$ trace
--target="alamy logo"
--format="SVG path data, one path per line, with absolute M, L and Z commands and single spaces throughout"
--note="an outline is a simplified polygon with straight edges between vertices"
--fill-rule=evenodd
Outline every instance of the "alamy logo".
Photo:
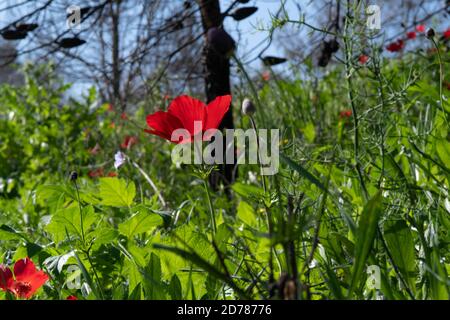
M 381 28 L 381 10 L 379 6 L 377 5 L 370 5 L 366 8 L 367 20 L 366 24 L 368 29 L 373 30 L 380 30 Z
M 211 129 L 202 132 L 202 121 L 194 121 L 194 130 L 197 134 L 193 137 L 187 129 L 182 128 L 172 131 L 171 140 L 179 142 L 172 151 L 172 162 L 178 164 L 206 164 L 210 165 L 219 164 L 260 164 L 261 168 L 261 175 L 273 175 L 278 172 L 279 162 L 279 129 L 260 129 L 256 131 L 252 128 L 245 131 L 242 129 L 225 129 L 225 137 L 221 130 Z M 204 141 L 206 141 L 206 147 L 202 146 Z
M 368 276 L 366 284 L 367 289 L 372 290 L 379 290 L 381 287 L 381 274 L 379 266 L 375 265 L 370 265 L 372 266 L 368 266 L 367 271 Z
M 81 26 L 81 10 L 80 6 L 72 5 L 67 8 L 66 13 L 67 11 L 67 18 L 66 23 L 68 28 L 71 29 L 75 29 L 79 30 Z

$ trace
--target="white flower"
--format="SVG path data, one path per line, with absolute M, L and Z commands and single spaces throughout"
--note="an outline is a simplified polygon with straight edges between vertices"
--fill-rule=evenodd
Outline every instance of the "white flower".
M 126 159 L 126 158 L 125 154 L 120 151 L 119 151 L 115 154 L 114 159 L 115 159 L 114 166 L 117 169 L 125 163 Z

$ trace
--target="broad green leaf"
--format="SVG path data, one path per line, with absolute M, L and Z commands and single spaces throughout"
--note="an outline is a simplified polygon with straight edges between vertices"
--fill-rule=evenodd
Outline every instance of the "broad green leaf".
M 100 196 L 102 200 L 103 205 L 118 207 L 128 207 L 133 204 L 133 200 L 136 194 L 136 190 L 134 182 L 131 181 L 128 183 L 123 179 L 112 177 L 105 178 L 100 178 Z
M 368 201 L 363 210 L 358 223 L 357 234 L 355 246 L 355 250 L 354 265 L 352 271 L 352 276 L 350 289 L 348 293 L 349 297 L 358 286 L 360 282 L 368 256 L 372 247 L 375 237 L 379 221 L 382 211 L 382 198 L 381 193 L 379 190 L 377 194 Z
M 82 209 L 82 219 L 80 215 L 80 210 L 78 204 L 73 204 L 72 206 L 59 210 L 53 215 L 49 224 L 44 229 L 51 234 L 55 242 L 60 242 L 66 238 L 66 229 L 69 235 L 74 235 L 81 239 L 82 236 L 82 229 L 85 235 L 86 235 L 90 228 L 98 220 L 98 216 L 99 215 L 95 214 L 93 206 L 87 206 Z M 81 227 L 81 219 L 83 221 L 83 228 Z
M 411 231 L 404 220 L 398 220 L 394 221 L 388 220 L 384 225 L 384 237 L 388 248 L 391 254 L 393 262 L 397 267 L 403 278 L 406 282 L 409 288 L 414 292 L 416 291 L 415 278 L 416 280 L 414 243 Z
M 256 216 L 253 207 L 246 202 L 245 201 L 241 201 L 238 206 L 237 210 L 237 214 L 238 218 L 248 225 L 252 226 L 255 225 L 256 221 Z
M 130 238 L 135 235 L 139 234 L 153 230 L 157 226 L 163 224 L 163 219 L 158 214 L 145 212 L 139 212 L 131 217 L 127 220 L 119 225 L 119 232 L 125 235 Z
M 260 199 L 264 198 L 264 190 L 259 187 L 253 185 L 249 185 L 238 182 L 238 183 L 233 184 L 232 189 L 241 196 L 245 198 L 254 199 Z

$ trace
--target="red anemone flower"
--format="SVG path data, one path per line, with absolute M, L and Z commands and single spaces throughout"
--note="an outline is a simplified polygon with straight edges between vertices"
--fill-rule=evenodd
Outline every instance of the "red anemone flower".
M 106 175 L 109 177 L 115 177 L 119 175 L 115 172 L 110 172 Z
M 385 48 L 389 51 L 392 52 L 397 52 L 403 49 L 404 47 L 404 41 L 401 39 L 400 39 L 395 42 L 388 44 L 389 45 Z
M 33 296 L 35 292 L 47 282 L 50 277 L 42 271 L 38 271 L 32 261 L 27 257 L 16 262 L 14 266 L 14 279 L 13 274 L 9 268 L 5 266 L 0 266 L 0 288 L 5 291 L 9 291 L 15 294 L 19 298 L 25 298 L 27 299 Z
M 77 297 L 73 295 L 69 295 L 66 299 L 67 300 L 78 300 L 78 298 Z
M 426 29 L 425 25 L 417 25 L 416 27 L 416 31 L 423 33 L 424 33 Z
M 208 131 L 207 135 L 203 136 L 204 132 L 210 129 L 217 129 L 219 126 L 225 114 L 228 110 L 231 102 L 231 95 L 219 96 L 207 105 L 196 99 L 186 95 L 182 95 L 174 99 L 170 104 L 167 112 L 159 111 L 147 116 L 146 121 L 150 128 L 144 131 L 161 137 L 174 143 L 184 143 L 193 141 L 196 136 L 202 135 L 203 140 L 209 140 L 212 135 L 212 131 Z M 172 141 L 172 132 L 178 129 L 185 129 L 190 137 L 180 137 L 177 141 Z
M 443 35 L 444 39 L 449 39 L 450 37 L 450 28 L 447 29 L 447 30 L 443 32 Z
M 407 38 L 410 39 L 415 39 L 416 37 L 416 32 L 412 31 L 407 33 Z
M 124 149 L 128 149 L 130 148 L 138 142 L 138 138 L 134 136 L 125 136 L 124 140 L 121 145 L 122 148 Z
M 363 54 L 359 56 L 358 60 L 360 64 L 366 64 L 369 59 L 370 58 L 366 55 Z
M 264 81 L 268 81 L 270 80 L 270 76 L 271 76 L 269 71 L 264 71 L 262 74 L 262 78 Z
M 339 115 L 340 118 L 350 118 L 352 115 L 352 111 L 350 110 L 344 110 L 340 112 Z
M 88 175 L 89 175 L 90 178 L 94 178 L 103 177 L 104 175 L 104 170 L 101 166 L 100 168 L 93 170 L 89 171 Z

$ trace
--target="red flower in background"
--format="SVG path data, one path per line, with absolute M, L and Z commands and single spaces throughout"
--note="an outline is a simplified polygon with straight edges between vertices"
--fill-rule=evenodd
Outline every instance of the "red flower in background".
M 33 296 L 35 292 L 47 282 L 50 277 L 42 271 L 37 270 L 33 262 L 27 257 L 16 262 L 14 266 L 14 279 L 13 274 L 9 268 L 5 266 L 0 266 L 0 288 L 5 291 L 9 291 L 16 295 L 19 298 L 25 298 L 27 299 Z
M 350 110 L 344 110 L 340 112 L 339 115 L 340 118 L 350 118 L 352 115 L 352 111 Z
M 128 120 L 128 117 L 124 111 L 121 115 L 121 119 L 124 120 Z
M 78 298 L 77 297 L 73 295 L 69 295 L 66 299 L 67 300 L 78 300 Z
M 423 33 L 427 30 L 426 29 L 425 25 L 417 25 L 416 27 L 416 31 L 422 33 Z
M 109 172 L 107 176 L 110 177 L 115 177 L 119 175 L 115 172 Z
M 270 72 L 268 71 L 264 71 L 261 76 L 263 77 L 261 78 L 265 81 L 269 81 L 270 79 Z
M 401 51 L 404 47 L 404 41 L 401 39 L 400 39 L 395 42 L 389 44 L 386 48 L 388 51 L 392 52 L 396 52 Z
M 89 171 L 88 176 L 92 178 L 94 178 L 103 177 L 104 175 L 104 170 L 102 167 L 94 170 Z
M 412 40 L 413 39 L 417 38 L 416 37 L 416 32 L 412 31 L 407 33 L 407 38 Z
M 360 64 L 366 64 L 369 59 L 369 56 L 363 54 L 359 56 L 358 60 Z
M 219 96 L 207 105 L 200 101 L 189 96 L 183 95 L 174 99 L 170 104 L 167 112 L 159 111 L 153 114 L 147 116 L 147 123 L 150 128 L 145 130 L 148 133 L 159 136 L 174 143 L 184 143 L 193 141 L 196 136 L 203 133 L 209 129 L 217 129 L 219 126 L 225 114 L 228 110 L 231 102 L 231 95 Z M 177 141 L 171 141 L 172 132 L 178 129 L 186 129 L 190 136 L 188 140 L 182 137 Z M 193 123 L 197 121 L 201 122 L 201 132 Z M 210 137 L 203 137 L 205 141 Z
M 132 147 L 133 145 L 137 144 L 138 140 L 138 138 L 134 136 L 125 136 L 124 140 L 121 145 L 122 148 L 124 149 L 128 149 Z
M 447 29 L 447 30 L 443 32 L 443 35 L 444 39 L 449 39 L 450 37 L 450 28 Z

